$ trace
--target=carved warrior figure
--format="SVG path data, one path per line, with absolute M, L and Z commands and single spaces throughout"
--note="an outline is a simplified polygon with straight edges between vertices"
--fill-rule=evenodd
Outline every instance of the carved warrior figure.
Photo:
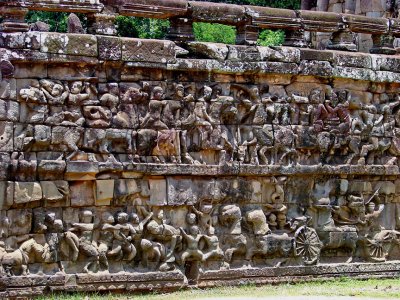
M 74 223 L 70 229 L 71 232 L 78 232 L 79 242 L 79 253 L 83 254 L 87 258 L 87 263 L 84 268 L 83 271 L 87 273 L 92 271 L 97 271 L 99 267 L 100 261 L 100 257 L 103 261 L 104 265 L 108 266 L 107 265 L 106 258 L 103 254 L 101 257 L 96 244 L 93 238 L 94 230 L 93 215 L 92 211 L 88 210 L 81 211 L 80 220 L 81 223 Z
M 87 82 L 75 81 L 69 83 L 42 79 L 19 91 L 20 97 L 26 107 L 24 118 L 30 122 L 52 125 L 105 128 L 97 131 L 85 131 L 85 143 L 79 144 L 82 138 L 81 127 L 75 131 L 58 128 L 44 136 L 42 140 L 37 139 L 39 128 L 28 128 L 20 132 L 18 144 L 23 141 L 24 149 L 38 145 L 43 146 L 50 143 L 54 149 L 62 148 L 74 152 L 67 157 L 72 158 L 82 147 L 107 154 L 124 149 L 138 161 L 140 156 L 151 156 L 155 163 L 176 163 L 205 164 L 214 152 L 214 164 L 227 165 L 235 160 L 243 163 L 273 165 L 289 165 L 310 162 L 304 155 L 309 156 L 318 150 L 319 161 L 329 164 L 336 163 L 336 154 L 340 154 L 348 165 L 357 157 L 357 164 L 372 164 L 384 161 L 387 165 L 395 164 L 400 153 L 396 133 L 399 101 L 384 94 L 380 104 L 358 104 L 360 109 L 355 109 L 349 91 L 317 88 L 311 90 L 308 97 L 292 93 L 290 97 L 265 94 L 261 95 L 260 88 L 256 86 L 231 85 L 230 95 L 221 95 L 222 89 L 205 86 L 201 89 L 202 95 L 196 99 L 192 94 L 185 95 L 186 88 L 180 84 L 173 86 L 171 99 L 164 99 L 165 89 L 159 86 L 152 88 L 147 82 L 140 87 L 128 87 L 119 99 L 119 84 L 111 83 L 106 86 L 106 91 L 97 101 L 97 91 L 94 85 Z M 6 108 L 4 114 L 11 117 L 11 112 Z M 385 159 L 377 159 L 377 154 L 383 154 Z M 59 137 L 59 133 L 68 136 L 65 140 Z M 109 126 L 127 128 L 122 130 Z M 310 125 L 314 127 L 309 130 L 305 129 Z M 299 141 L 306 142 L 305 148 Z M 153 95 L 149 101 L 148 94 Z

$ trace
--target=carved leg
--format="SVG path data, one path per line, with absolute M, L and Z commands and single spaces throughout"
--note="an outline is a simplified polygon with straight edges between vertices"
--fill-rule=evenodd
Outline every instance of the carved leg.
M 132 143 L 132 135 L 128 133 L 127 135 L 126 133 L 126 142 L 128 146 L 127 151 L 128 153 L 132 153 L 132 148 L 133 144 Z
M 132 243 L 129 247 L 126 252 L 128 253 L 127 258 L 126 256 L 126 261 L 131 262 L 135 257 L 137 253 L 137 251 L 134 245 Z
M 265 152 L 270 148 L 266 146 L 263 146 L 259 151 L 258 153 L 259 157 L 263 164 L 268 165 L 269 162 L 265 154 Z

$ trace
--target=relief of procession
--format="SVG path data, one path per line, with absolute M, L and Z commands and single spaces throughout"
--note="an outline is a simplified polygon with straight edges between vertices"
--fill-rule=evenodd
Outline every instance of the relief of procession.
M 22 80 L 19 84 L 16 105 L 2 105 L 3 115 L 12 115 L 19 122 L 14 131 L 14 151 L 37 151 L 48 150 L 65 152 L 64 158 L 71 159 L 81 151 L 93 154 L 90 159 L 95 160 L 121 153 L 128 154 L 130 160 L 139 163 L 170 163 L 223 165 L 235 162 L 254 165 L 316 165 L 320 164 L 343 165 L 363 165 L 367 164 L 396 165 L 400 149 L 400 100 L 397 92 L 376 94 L 343 89 L 333 89 L 330 85 L 297 83 L 286 86 L 231 84 L 168 84 L 164 82 L 120 83 L 97 84 L 80 80 L 64 82 L 43 79 L 39 80 Z
M 400 201 L 396 182 L 375 180 L 370 182 L 360 179 L 293 177 L 229 178 L 171 177 L 165 178 L 153 178 L 131 179 L 130 186 L 135 185 L 137 189 L 119 197 L 113 206 L 72 208 L 53 208 L 13 209 L 1 212 L 0 251 L 1 273 L 8 276 L 34 274 L 121 272 L 142 272 L 179 270 L 192 279 L 209 270 L 307 265 L 330 263 L 381 262 L 398 258 L 400 254 Z

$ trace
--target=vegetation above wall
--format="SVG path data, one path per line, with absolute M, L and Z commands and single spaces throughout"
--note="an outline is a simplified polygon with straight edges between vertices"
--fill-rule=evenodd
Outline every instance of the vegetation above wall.
M 154 19 L 119 16 L 115 19 L 118 27 L 118 36 L 157 39 L 163 39 L 168 31 L 170 21 Z M 212 42 L 231 44 L 235 44 L 236 32 L 235 27 L 220 24 L 194 23 L 194 34 L 197 41 Z M 29 24 L 38 21 L 42 21 L 50 25 L 50 31 L 62 32 L 66 32 L 68 13 L 32 11 L 28 14 L 26 19 Z M 212 2 L 228 3 L 246 5 L 250 5 L 267 6 L 281 8 L 300 9 L 300 0 L 283 0 L 279 1 L 269 0 L 212 0 Z M 283 30 L 263 30 L 260 34 L 258 44 L 264 46 L 282 45 L 285 35 Z M 85 15 L 81 14 L 79 16 L 84 26 L 88 23 Z

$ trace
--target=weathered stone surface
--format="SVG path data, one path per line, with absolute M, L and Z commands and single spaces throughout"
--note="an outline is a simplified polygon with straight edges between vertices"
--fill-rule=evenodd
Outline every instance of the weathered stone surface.
M 10 208 L 12 206 L 14 198 L 14 182 L 10 181 L 0 181 L 0 206 L 1 210 L 6 210 Z
M 193 1 L 189 1 L 189 5 L 192 12 L 192 17 L 194 21 L 205 22 L 212 20 L 215 22 L 225 24 L 235 24 L 239 22 L 244 21 L 245 17 L 245 7 L 238 5 L 230 5 L 211 3 L 205 3 Z
M 12 49 L 26 49 L 39 50 L 40 48 L 40 33 L 38 32 L 28 32 L 24 33 L 4 33 L 0 34 L 0 47 Z
M 267 47 L 190 42 L 192 21 L 212 21 L 237 26 L 240 41 L 251 44 L 260 28 L 283 28 L 292 43 L 305 45 L 302 31 L 334 31 L 338 42 L 354 43 L 352 33 L 344 28 L 348 23 L 356 31 L 397 35 L 396 22 L 383 18 L 360 18 L 341 14 L 354 9 L 339 1 L 331 1 L 328 13 L 180 1 L 105 1 L 103 6 L 97 1 L 76 3 L 60 0 L 61 9 L 90 12 L 89 31 L 97 35 L 86 35 L 78 19 L 71 14 L 68 33 L 33 32 L 0 34 L 0 128 L 4 130 L 0 138 L 0 296 L 30 296 L 49 291 L 168 291 L 189 285 L 202 286 L 230 283 L 309 279 L 350 274 L 354 276 L 398 276 L 398 238 L 400 205 L 399 170 L 400 142 L 400 77 L 397 57 L 291 47 Z M 167 38 L 182 38 L 178 46 L 170 41 L 136 39 L 111 36 L 114 12 L 123 15 L 169 18 L 173 27 Z M 0 26 L 9 30 L 24 28 L 21 17 L 15 25 Z M 56 10 L 56 4 L 43 0 L 44 10 Z M 27 6 L 37 10 L 39 1 L 35 0 Z M 321 37 L 307 32 L 304 37 L 310 39 Z
M 41 200 L 43 196 L 42 194 L 42 190 L 41 185 L 37 182 L 15 182 L 14 193 L 14 203 L 16 204 L 20 204 L 32 202 Z
M 71 206 L 75 207 L 88 206 L 94 205 L 95 203 L 94 185 L 94 181 L 90 181 L 86 180 L 88 181 L 71 181 L 70 184 L 71 202 Z
M 167 203 L 167 183 L 165 178 L 161 177 L 153 177 L 149 179 L 150 197 L 150 201 L 151 205 L 159 206 L 166 205 Z
M 60 191 L 55 182 L 51 181 L 41 181 L 40 184 L 42 189 L 43 195 L 43 199 L 51 202 L 55 202 L 63 200 L 64 196 Z M 67 182 L 63 182 L 67 185 L 67 189 L 68 187 Z
M 69 35 L 58 33 L 41 33 L 40 48 L 41 51 L 47 53 L 64 54 L 86 56 L 92 57 L 98 55 L 97 40 L 95 36 L 82 34 L 67 34 Z
M 110 205 L 114 195 L 114 180 L 96 180 L 96 187 L 95 185 L 96 191 L 96 200 L 95 202 L 97 206 Z
M 71 161 L 67 163 L 67 166 L 65 174 L 65 179 L 70 180 L 88 180 L 95 179 L 95 176 L 98 171 L 98 163 L 94 162 L 78 161 Z
M 122 57 L 122 43 L 120 38 L 115 37 L 101 36 L 97 36 L 98 47 L 99 53 L 99 59 L 106 60 L 120 60 Z
M 168 41 L 156 40 L 147 40 L 128 38 L 121 38 L 122 46 L 122 61 L 136 61 L 155 62 L 164 64 L 176 62 L 175 61 L 176 54 L 175 49 L 176 45 L 172 42 Z
M 228 47 L 224 44 L 211 43 L 199 42 L 190 42 L 188 45 L 190 50 L 195 54 L 197 55 L 204 56 L 207 58 L 221 60 L 225 60 L 228 54 Z

